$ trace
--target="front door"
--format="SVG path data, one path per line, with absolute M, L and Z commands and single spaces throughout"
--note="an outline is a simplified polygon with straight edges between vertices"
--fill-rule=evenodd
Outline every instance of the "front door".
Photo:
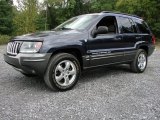
M 95 38 L 91 37 L 90 38 L 87 43 L 87 52 L 89 56 L 90 54 L 90 64 L 93 68 L 93 66 L 98 66 L 117 63 L 124 61 L 124 51 L 123 49 L 124 45 L 123 41 L 123 37 L 122 35 L 118 33 L 118 28 L 117 24 L 116 17 L 112 16 L 106 16 L 108 17 L 104 17 L 96 26 L 96 30 L 99 26 L 104 26 L 108 27 L 108 33 L 106 34 L 98 34 Z

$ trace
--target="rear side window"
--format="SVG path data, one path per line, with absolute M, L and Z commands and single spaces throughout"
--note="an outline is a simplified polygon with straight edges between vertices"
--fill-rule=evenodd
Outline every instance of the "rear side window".
M 136 33 L 137 32 L 134 24 L 132 20 L 128 18 L 124 17 L 118 17 L 118 24 L 122 27 L 118 27 L 120 28 L 120 32 L 123 33 Z
M 148 23 L 143 22 L 145 21 L 136 20 L 136 23 L 139 29 L 140 33 L 145 33 L 150 34 L 150 30 L 147 24 Z

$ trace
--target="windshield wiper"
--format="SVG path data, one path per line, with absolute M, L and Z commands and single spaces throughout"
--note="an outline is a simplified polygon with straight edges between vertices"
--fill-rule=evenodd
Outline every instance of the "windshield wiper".
M 62 27 L 58 29 L 65 30 L 74 30 L 72 28 Z
M 52 29 L 52 31 L 65 30 L 74 30 L 72 28 L 60 27 L 58 28 Z

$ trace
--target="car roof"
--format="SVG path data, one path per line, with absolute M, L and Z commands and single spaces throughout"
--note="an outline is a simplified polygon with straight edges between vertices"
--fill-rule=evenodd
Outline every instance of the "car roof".
M 135 19 L 142 20 L 140 21 L 144 20 L 139 16 L 125 13 L 117 12 L 107 11 L 103 11 L 99 13 L 92 13 L 87 15 L 112 15 L 116 16 L 116 15 L 125 17 L 129 17 Z

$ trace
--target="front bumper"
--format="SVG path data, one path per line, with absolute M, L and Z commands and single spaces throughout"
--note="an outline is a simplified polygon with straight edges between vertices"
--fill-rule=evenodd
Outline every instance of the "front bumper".
M 16 56 L 12 56 L 7 54 L 4 54 L 4 58 L 5 62 L 9 64 L 15 68 L 17 70 L 24 73 L 30 74 L 34 74 L 38 75 L 43 76 L 46 70 L 49 60 L 51 56 L 51 53 L 47 53 L 43 54 L 39 53 L 31 54 L 24 54 L 20 53 Z

